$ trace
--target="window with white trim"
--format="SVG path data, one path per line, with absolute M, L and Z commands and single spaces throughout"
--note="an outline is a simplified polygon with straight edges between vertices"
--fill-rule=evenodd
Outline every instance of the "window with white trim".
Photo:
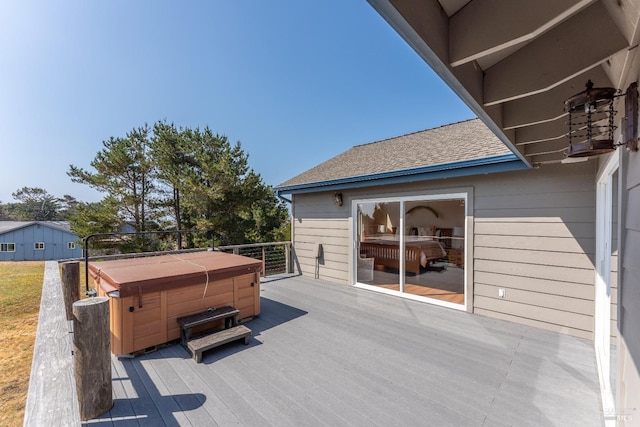
M 67 244 L 67 248 L 71 250 L 75 249 L 76 245 L 75 246 L 75 242 L 68 242 Z
M 43 242 L 35 242 L 34 245 L 34 249 L 37 250 L 44 250 L 45 246 L 45 243 Z
M 15 252 L 15 243 L 0 243 L 0 252 Z

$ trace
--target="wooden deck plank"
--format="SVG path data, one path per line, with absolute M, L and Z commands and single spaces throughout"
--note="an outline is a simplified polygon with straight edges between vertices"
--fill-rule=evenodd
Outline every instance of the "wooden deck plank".
M 449 371 L 460 373 L 472 382 L 478 375 L 465 375 L 464 368 L 482 372 L 488 374 L 495 369 L 496 357 L 507 361 L 514 352 L 507 347 L 501 352 L 496 355 L 496 349 L 477 338 L 482 338 L 477 330 L 473 337 L 469 337 L 466 332 L 462 337 L 445 330 L 432 330 L 429 326 L 413 325 L 403 325 L 392 319 L 385 319 L 384 314 L 388 309 L 383 312 L 377 310 L 364 314 L 379 324 L 374 334 L 369 333 L 366 326 L 360 330 L 355 330 L 356 324 L 351 326 L 349 332 L 358 337 L 368 335 L 374 335 L 366 342 L 375 346 L 381 343 L 388 346 L 392 349 L 402 349 L 402 354 L 397 354 L 396 357 L 407 357 L 422 365 L 434 364 L 435 371 Z M 335 327 L 339 327 L 350 321 L 340 313 L 348 312 L 347 308 L 337 307 L 337 312 L 326 318 L 326 322 L 336 321 Z M 421 341 L 429 340 L 438 339 L 438 345 L 425 347 Z M 463 361 L 472 354 L 475 362 L 470 366 Z M 307 329 L 316 330 L 326 328 L 326 326 L 311 326 Z M 478 378 L 481 383 L 486 383 L 490 378 Z M 477 342 L 475 346 L 468 348 L 470 342 Z M 518 337 L 514 337 L 512 343 L 517 343 Z M 486 354 L 486 358 L 478 357 Z M 489 361 L 482 366 L 483 361 Z M 447 357 L 442 357 L 444 352 Z M 344 335 L 339 339 L 345 339 Z M 504 374 L 498 373 L 498 377 Z
M 277 385 L 265 379 L 264 371 L 271 371 L 272 367 L 268 365 L 266 357 L 260 357 L 263 363 L 257 372 L 254 368 L 250 369 L 237 358 L 233 366 L 229 367 L 220 359 L 212 366 L 216 366 L 215 372 L 206 371 L 202 373 L 205 379 L 212 381 L 217 378 L 229 392 L 231 398 L 225 401 L 239 418 L 243 420 L 244 425 L 279 425 L 281 419 L 287 420 L 285 424 L 302 425 L 317 425 L 317 421 L 311 417 L 293 401 L 280 391 Z M 248 396 L 241 393 L 248 387 L 257 390 L 264 398 L 256 401 L 252 400 L 246 400 Z M 205 363 L 210 364 L 212 359 L 225 357 L 224 351 L 211 356 Z M 239 383 L 233 381 L 234 377 L 225 373 L 230 371 L 243 378 Z M 246 373 L 251 377 L 246 381 Z M 250 395 L 255 395 L 256 391 L 252 391 Z
M 156 419 L 160 402 L 168 402 L 161 417 L 166 425 L 337 425 L 523 425 L 546 425 L 578 420 L 581 426 L 599 426 L 603 423 L 592 342 L 539 329 L 363 290 L 300 277 L 262 283 L 261 315 L 244 324 L 254 332 L 250 344 L 232 343 L 207 352 L 201 364 L 194 363 L 187 351 L 177 344 L 131 360 L 122 360 L 117 374 L 131 377 L 113 390 L 135 401 L 134 391 L 153 401 L 153 407 L 145 402 L 132 404 L 139 426 Z
M 303 324 L 305 325 L 299 325 L 300 330 L 293 331 L 288 327 L 290 339 L 289 342 L 284 342 L 275 346 L 277 348 L 282 348 L 286 351 L 278 357 L 285 357 L 287 353 L 292 353 L 298 348 L 304 345 L 310 346 L 308 349 L 304 349 L 302 357 L 294 358 L 298 360 L 307 360 L 308 365 L 299 374 L 306 378 L 313 370 L 320 369 L 329 363 L 328 358 L 335 359 L 335 365 L 338 371 L 346 369 L 346 364 L 351 363 L 349 355 L 343 355 L 341 350 L 336 350 L 332 351 L 333 348 L 338 349 L 345 346 L 340 344 L 340 340 L 332 342 L 320 332 L 324 330 L 330 330 L 330 334 L 336 334 L 331 328 L 320 326 Z M 335 380 L 335 372 L 328 372 L 327 379 Z M 313 335 L 308 340 L 304 336 L 309 334 L 304 331 L 314 331 Z M 309 360 L 304 355 L 315 354 L 315 360 Z M 352 371 L 358 370 L 358 366 L 348 366 Z M 363 343 L 355 343 L 351 345 L 361 347 Z M 366 393 L 368 389 L 360 390 L 358 394 Z M 344 387 L 344 382 L 340 381 L 340 387 Z M 356 332 L 350 334 L 354 336 L 360 335 Z M 274 343 L 273 338 L 269 338 L 269 342 Z M 388 364 L 390 360 L 386 360 L 382 362 Z M 263 334 L 263 336 L 270 332 L 269 330 Z M 296 371 L 291 376 L 296 377 Z M 343 323 L 337 327 L 344 327 Z M 368 373 L 363 376 L 369 376 L 372 375 Z M 255 323 L 252 323 L 252 327 L 255 327 Z M 382 405 L 389 402 L 381 402 Z M 395 422 L 399 422 L 396 416 Z M 368 406 L 374 407 L 377 405 L 369 405 Z M 305 318 L 299 320 L 302 321 L 307 319 Z M 402 396 L 403 392 L 397 395 Z M 288 369 L 292 370 L 291 365 Z
M 494 342 L 498 341 L 499 346 L 512 345 L 514 349 L 519 349 L 524 342 L 523 348 L 534 353 L 543 351 L 545 357 L 557 358 L 561 355 L 565 364 L 570 367 L 574 358 L 590 361 L 584 365 L 584 372 L 576 372 L 579 378 L 583 375 L 589 379 L 590 388 L 585 388 L 583 383 L 577 387 L 586 390 L 590 398 L 586 400 L 590 405 L 590 410 L 585 411 L 590 417 L 595 418 L 594 425 L 599 425 L 599 401 L 595 365 L 591 342 L 564 335 L 552 333 L 534 328 L 527 328 L 514 324 L 500 321 L 496 322 L 492 319 L 455 312 L 437 307 L 427 307 L 431 313 L 431 318 L 439 318 L 441 313 L 445 317 L 454 316 L 453 323 L 449 322 L 449 326 L 457 324 L 463 328 L 456 332 L 468 331 L 459 335 L 472 342 Z M 460 342 L 452 349 L 458 348 L 460 353 L 467 354 L 474 359 L 478 359 L 477 346 L 473 348 L 466 348 L 465 342 Z M 540 366 L 531 366 L 527 373 L 529 379 L 548 376 Z M 395 298 L 395 302 L 386 299 L 385 303 L 387 312 L 391 310 L 391 306 L 398 304 L 404 306 L 414 305 L 415 303 Z M 476 361 L 484 364 L 501 363 L 511 363 L 511 360 L 501 361 L 488 354 Z M 439 365 L 454 353 L 441 354 L 442 358 L 432 357 L 429 359 Z M 301 286 L 284 289 L 286 295 L 290 298 L 296 298 L 291 293 L 297 291 L 302 292 Z M 346 301 L 343 297 L 327 297 L 336 303 Z M 314 293 L 301 301 L 305 303 L 318 295 Z M 352 300 L 346 305 L 351 305 L 351 309 L 342 312 L 353 314 Z M 388 325 L 391 321 L 383 321 L 377 327 Z M 447 332 L 445 328 L 437 333 L 447 336 Z M 468 378 L 468 382 L 472 382 L 477 373 Z M 306 305 L 298 305 L 299 308 L 307 309 Z M 529 337 L 535 340 L 529 345 Z M 544 389 L 536 392 L 544 394 Z M 481 335 L 482 329 L 486 329 L 485 333 Z M 362 297 L 358 302 L 363 305 Z M 414 338 L 420 337 L 413 332 Z M 421 305 L 419 312 L 425 307 Z M 425 346 L 425 350 L 429 350 L 429 346 Z M 545 341 L 539 338 L 545 336 Z M 478 370 L 484 370 L 481 365 Z M 358 336 L 357 330 L 353 334 Z M 441 347 L 439 340 L 437 347 Z M 365 304 L 364 311 L 368 310 Z M 399 347 L 404 352 L 404 347 Z M 335 289 L 341 290 L 339 286 Z M 522 337 L 521 341 L 518 336 Z
M 251 376 L 250 383 L 253 387 L 260 389 L 283 415 L 297 425 L 320 425 L 319 420 L 313 417 L 307 410 L 304 405 L 300 405 L 296 398 L 307 393 L 299 384 L 288 384 L 288 388 L 281 385 L 287 382 L 289 375 L 283 375 L 283 370 L 275 374 L 268 355 L 261 353 L 260 364 L 251 368 L 242 363 L 240 356 L 241 350 L 234 355 L 232 367 L 226 363 L 230 352 L 235 352 L 243 349 L 237 345 L 209 354 L 204 364 L 212 364 L 216 365 L 215 376 L 209 380 L 219 379 L 229 390 L 233 390 L 240 395 L 240 391 L 236 389 L 236 383 L 224 378 L 220 372 L 226 366 L 240 374 L 244 371 L 249 371 Z M 210 370 L 202 371 L 205 378 L 209 378 Z
M 270 375 L 277 375 L 282 372 L 287 372 L 287 377 L 295 379 L 305 391 L 305 398 L 315 402 L 321 402 L 324 408 L 328 408 L 340 417 L 339 425 L 390 425 L 386 423 L 380 423 L 380 418 L 374 417 L 375 411 L 370 408 L 361 400 L 360 395 L 365 390 L 360 390 L 355 394 L 349 384 L 342 383 L 338 386 L 331 380 L 331 387 L 327 387 L 327 379 L 335 375 L 335 370 L 342 368 L 334 365 L 328 370 L 325 363 L 316 363 L 316 369 L 309 369 L 306 363 L 298 359 L 299 353 L 294 346 L 284 350 L 285 346 L 280 345 L 291 343 L 291 337 L 285 337 L 285 341 L 278 342 L 278 338 L 266 332 L 263 339 L 267 339 L 269 344 L 260 350 L 268 356 L 267 365 L 273 373 Z M 246 383 L 252 384 L 251 372 L 260 368 L 256 359 L 247 355 L 239 355 L 238 359 L 245 369 L 239 371 Z M 327 418 L 320 413 L 314 416 L 328 422 Z M 283 388 L 280 392 L 290 394 L 292 388 Z M 305 410 L 315 412 L 309 404 L 305 404 Z M 261 320 L 257 319 L 252 323 L 252 327 L 259 324 Z M 258 393 L 260 388 L 256 387 L 254 392 Z M 309 357 L 307 352 L 303 357 Z M 314 362 L 320 362 L 317 358 Z
M 25 410 L 24 426 L 61 425 L 69 426 L 80 425 L 80 419 L 73 367 L 73 342 L 69 324 L 66 319 L 59 270 L 57 261 L 46 261 L 45 265 L 40 308 Z
M 123 370 L 117 359 L 112 357 L 112 378 L 113 401 L 114 405 L 108 413 L 98 419 L 100 424 L 98 425 L 115 426 L 113 420 L 117 420 L 117 426 L 131 427 L 135 427 L 139 425 L 132 406 L 126 391 L 126 387 L 129 380 L 125 373 L 118 370 Z M 135 396 L 130 396 L 134 398 Z
M 316 401 L 335 409 L 345 421 L 341 425 L 410 425 L 418 422 L 409 411 L 402 416 L 387 409 L 400 402 L 396 399 L 403 399 L 404 393 L 396 394 L 387 387 L 379 387 L 379 382 L 368 374 L 364 375 L 337 354 L 328 350 L 328 346 L 311 345 L 307 342 L 300 342 L 297 334 L 290 331 L 282 334 L 266 331 L 264 340 L 282 351 L 274 353 L 273 360 L 278 359 L 278 369 L 291 371 L 291 377 L 305 377 L 309 382 L 309 389 L 315 393 Z M 314 354 L 314 358 L 309 361 L 308 354 Z M 341 376 L 340 381 L 336 381 L 336 374 Z M 349 375 L 340 375 L 347 371 Z M 407 415 L 412 419 L 406 420 Z
M 402 396 L 404 406 L 409 408 L 414 404 L 418 406 L 418 412 L 424 411 L 425 407 L 431 407 L 434 412 L 447 417 L 438 421 L 438 424 L 443 423 L 465 424 L 472 411 L 465 401 L 465 415 L 461 417 L 462 411 L 456 411 L 442 396 L 442 392 L 452 380 L 452 375 L 456 372 L 449 369 L 426 369 L 423 365 L 423 357 L 416 355 L 406 346 L 412 343 L 400 333 L 399 337 L 386 336 L 378 331 L 356 330 L 342 322 L 332 325 L 328 318 L 319 324 L 312 322 L 304 322 L 307 318 L 301 319 L 298 325 L 289 327 L 290 339 L 280 346 L 290 351 L 301 347 L 304 354 L 316 354 L 316 359 L 305 366 L 305 370 L 318 366 L 333 364 L 339 369 L 358 375 L 358 382 L 368 382 L 367 388 L 379 387 L 379 383 L 384 383 L 390 378 L 405 378 L 401 384 L 390 383 L 378 392 L 389 399 L 395 396 Z M 350 355 L 354 348 L 367 354 L 366 358 L 356 360 Z M 304 331 L 319 331 L 307 339 L 299 337 L 305 335 Z M 348 345 L 344 345 L 347 334 L 352 342 Z M 406 423 L 415 423 L 420 421 L 415 419 L 407 419 Z M 453 392 L 461 394 L 458 386 Z M 334 375 L 328 372 L 329 378 L 335 379 Z M 449 395 L 447 399 L 455 400 Z M 347 330 L 343 334 L 340 329 Z M 477 419 L 482 420 L 482 414 Z
M 163 426 L 164 422 L 156 404 L 146 388 L 142 379 L 138 374 L 134 366 L 135 363 L 140 363 L 130 359 L 121 359 L 121 367 L 118 367 L 118 373 L 122 378 L 123 374 L 129 380 L 124 384 L 126 390 L 127 396 L 132 408 L 133 412 L 132 418 L 137 419 L 141 426 Z
M 191 378 L 187 376 L 176 375 L 170 377 L 170 381 L 166 381 L 165 384 L 170 384 L 169 395 L 163 398 L 163 401 L 173 402 L 176 409 L 176 416 L 170 416 L 170 420 L 179 416 L 186 418 L 187 422 L 186 425 L 192 425 L 196 426 L 203 425 L 215 425 L 211 423 L 211 414 L 203 407 L 203 403 L 208 399 L 205 393 L 194 392 L 189 385 Z M 154 363 L 157 359 L 155 353 L 150 355 L 146 360 L 140 362 L 145 362 L 144 366 L 146 370 L 156 369 L 157 372 L 163 372 L 161 367 L 154 368 Z M 139 366 L 142 370 L 143 366 Z
M 297 425 L 283 414 L 281 410 L 272 404 L 274 395 L 264 395 L 264 389 L 260 387 L 255 387 L 253 379 L 253 372 L 244 372 L 238 369 L 230 368 L 222 364 L 216 364 L 215 372 L 207 368 L 203 374 L 202 379 L 208 383 L 214 383 L 224 387 L 228 387 L 233 392 L 225 396 L 226 404 L 222 403 L 227 411 L 232 411 L 236 420 L 234 423 L 221 421 L 219 425 L 246 424 L 252 421 L 257 417 L 261 420 L 260 425 L 287 426 L 293 427 Z M 216 410 L 215 415 L 216 421 L 220 418 Z M 248 412 L 251 417 L 246 417 Z M 240 420 L 246 421 L 242 424 Z M 221 354 L 224 349 L 220 349 Z
M 142 382 L 147 392 L 154 402 L 157 411 L 160 417 L 166 425 L 183 425 L 188 424 L 189 418 L 184 414 L 185 406 L 180 406 L 180 398 L 172 394 L 166 383 L 163 379 L 163 372 L 159 372 L 153 364 L 146 360 L 135 361 L 134 359 L 132 365 Z M 191 399 L 192 404 L 196 406 L 200 406 L 200 402 L 196 397 L 196 403 Z M 151 359 L 157 355 L 152 355 Z
M 256 382 L 255 373 L 259 375 L 259 381 L 263 384 L 269 384 L 280 397 L 278 400 L 287 403 L 281 407 L 290 414 L 292 421 L 298 425 L 342 425 L 353 424 L 350 419 L 350 411 L 343 412 L 339 409 L 344 409 L 332 395 L 324 391 L 309 379 L 309 370 L 307 366 L 298 367 L 294 364 L 284 363 L 280 353 L 272 354 L 268 347 L 262 351 L 264 364 L 268 367 L 260 369 L 253 358 L 240 355 L 232 360 L 223 360 L 222 365 L 230 365 L 230 369 L 238 367 L 237 372 L 254 373 L 246 376 L 246 381 Z M 370 420 L 365 423 L 366 418 L 359 417 L 360 425 L 371 424 Z
M 179 346 L 172 346 L 161 350 L 154 364 L 156 369 L 161 372 L 172 394 L 182 394 L 191 393 L 205 398 L 201 402 L 202 408 L 210 417 L 210 425 L 241 425 L 240 420 L 229 409 L 216 391 L 220 384 L 215 383 L 209 384 L 203 380 L 193 369 L 193 360 L 183 347 Z

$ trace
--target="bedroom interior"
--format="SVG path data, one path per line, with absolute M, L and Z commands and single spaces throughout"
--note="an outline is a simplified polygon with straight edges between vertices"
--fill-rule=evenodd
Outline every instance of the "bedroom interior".
M 427 199 L 364 202 L 358 204 L 358 259 L 357 282 L 363 284 L 389 291 L 458 304 L 464 304 L 464 296 L 465 200 L 461 198 L 431 200 Z

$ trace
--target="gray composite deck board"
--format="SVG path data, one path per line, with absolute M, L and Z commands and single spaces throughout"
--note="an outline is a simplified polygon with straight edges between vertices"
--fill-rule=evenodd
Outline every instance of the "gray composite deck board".
M 254 332 L 248 346 L 238 340 L 204 354 L 203 363 L 196 364 L 183 346 L 175 344 L 133 359 L 113 358 L 115 405 L 110 413 L 94 421 L 102 425 L 195 425 L 350 426 L 427 425 L 449 426 L 516 425 L 521 426 L 562 425 L 603 426 L 593 342 L 525 326 L 354 288 L 301 277 L 261 283 L 261 315 L 244 324 Z

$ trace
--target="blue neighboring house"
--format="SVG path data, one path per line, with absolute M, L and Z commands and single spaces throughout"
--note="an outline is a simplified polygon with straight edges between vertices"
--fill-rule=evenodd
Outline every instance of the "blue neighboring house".
M 79 243 L 81 239 L 71 231 L 68 223 L 56 221 L 0 221 L 0 261 L 56 260 L 82 257 L 82 245 Z

